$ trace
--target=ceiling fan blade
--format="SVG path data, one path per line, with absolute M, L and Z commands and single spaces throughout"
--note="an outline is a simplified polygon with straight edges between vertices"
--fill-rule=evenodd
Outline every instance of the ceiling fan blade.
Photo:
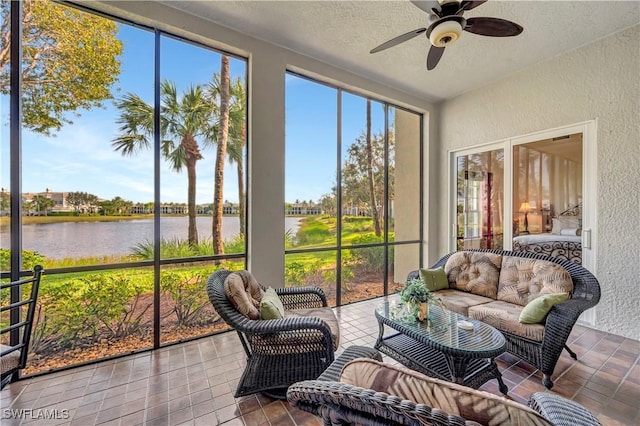
M 433 14 L 435 12 L 436 15 L 440 16 L 441 7 L 439 2 L 436 0 L 411 0 L 411 3 L 420 9 L 429 14 Z
M 436 47 L 432 45 L 430 48 L 427 58 L 427 68 L 428 70 L 432 70 L 436 67 L 442 56 L 444 52 L 445 48 Z
M 425 32 L 427 28 L 419 28 L 396 37 L 385 42 L 371 50 L 370 53 L 376 53 L 394 46 L 411 39 Z
M 475 1 L 467 0 L 463 0 L 460 6 L 459 11 L 464 11 L 471 10 L 481 5 L 487 1 L 488 0 L 481 0 Z
M 513 22 L 499 18 L 485 17 L 468 18 L 466 21 L 465 31 L 484 36 L 499 37 L 518 36 L 523 31 L 523 27 Z

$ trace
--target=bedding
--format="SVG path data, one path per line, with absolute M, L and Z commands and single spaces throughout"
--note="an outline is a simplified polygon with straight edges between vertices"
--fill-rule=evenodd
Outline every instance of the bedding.
M 543 234 L 533 234 L 517 236 L 513 238 L 513 251 L 528 252 L 551 256 L 571 261 L 581 265 L 581 236 L 575 235 L 565 235 L 549 233 Z

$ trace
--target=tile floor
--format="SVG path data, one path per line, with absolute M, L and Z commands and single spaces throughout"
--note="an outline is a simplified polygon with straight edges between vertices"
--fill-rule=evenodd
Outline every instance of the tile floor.
M 233 394 L 245 363 L 242 348 L 235 333 L 225 333 L 182 344 L 24 380 L 8 385 L 0 394 L 0 418 L 2 425 L 120 425 L 125 426 L 142 424 L 149 425 L 320 425 L 319 420 L 310 414 L 293 408 L 286 402 L 271 399 L 260 394 L 236 399 Z M 579 358 L 576 362 L 564 352 L 555 370 L 553 391 L 578 402 L 590 409 L 604 425 L 640 425 L 640 342 L 576 325 L 568 341 Z M 335 309 L 341 324 L 341 349 L 355 344 L 373 346 L 378 330 L 372 311 L 380 300 L 369 300 Z M 530 394 L 544 389 L 540 383 L 541 373 L 513 356 L 504 353 L 498 360 L 511 399 L 526 403 Z M 497 385 L 493 379 L 480 389 L 498 394 Z M 20 409 L 24 410 L 20 419 L 12 418 Z M 36 418 L 47 414 L 58 419 Z M 385 356 L 385 361 L 396 362 Z

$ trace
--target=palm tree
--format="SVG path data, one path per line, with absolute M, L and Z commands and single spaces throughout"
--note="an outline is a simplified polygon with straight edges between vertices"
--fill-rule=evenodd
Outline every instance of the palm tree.
M 198 243 L 198 237 L 196 225 L 196 163 L 203 158 L 197 139 L 202 137 L 204 147 L 212 142 L 206 137 L 214 112 L 211 104 L 206 101 L 201 86 L 190 86 L 179 99 L 175 84 L 164 80 L 161 84 L 161 121 L 160 125 L 161 143 L 161 152 L 174 171 L 181 172 L 183 167 L 187 169 L 188 187 L 188 243 L 194 245 Z M 154 131 L 154 107 L 145 102 L 137 95 L 130 93 L 114 103 L 121 113 L 118 119 L 120 135 L 111 142 L 116 151 L 121 151 L 122 155 L 132 155 L 143 149 L 151 148 Z
M 36 213 L 40 213 L 44 212 L 45 216 L 47 215 L 49 209 L 55 206 L 55 202 L 51 199 L 45 196 L 41 195 L 35 195 L 32 199 L 32 203 L 35 207 Z
M 214 176 L 214 187 L 212 233 L 214 254 L 224 254 L 224 249 L 221 231 L 222 227 L 223 205 L 224 166 L 227 152 L 227 144 L 229 137 L 230 107 L 230 90 L 229 59 L 229 55 L 223 55 L 221 59 L 221 70 L 220 75 L 214 77 L 214 81 L 209 86 L 209 94 L 212 100 L 217 98 L 219 100 L 217 133 L 216 141 L 217 145 Z M 215 101 L 210 103 L 215 106 Z
M 238 77 L 230 87 L 230 115 L 228 143 L 227 147 L 229 162 L 236 165 L 238 185 L 239 212 L 240 230 L 241 235 L 246 235 L 245 223 L 246 213 L 244 183 L 244 150 L 246 143 L 246 100 L 244 83 Z

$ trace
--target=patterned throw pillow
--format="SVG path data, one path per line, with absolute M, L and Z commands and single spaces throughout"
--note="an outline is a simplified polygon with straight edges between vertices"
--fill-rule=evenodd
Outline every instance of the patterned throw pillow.
M 459 416 L 469 421 L 474 421 L 484 425 L 551 425 L 536 412 L 522 404 L 502 398 L 487 392 L 475 390 L 471 388 L 429 377 L 404 367 L 392 365 L 365 358 L 360 358 L 347 363 L 341 372 L 340 381 L 349 384 L 378 392 L 383 392 L 417 403 L 425 404 L 432 408 L 432 412 L 438 411 Z
M 255 320 L 259 319 L 260 315 L 258 310 L 260 301 L 262 298 L 263 292 L 259 284 L 252 274 L 247 271 L 238 271 L 228 275 L 224 283 L 225 294 L 232 304 L 241 314 L 250 319 Z
M 425 284 L 429 291 L 436 291 L 449 288 L 449 284 L 447 276 L 442 267 L 441 268 L 431 269 L 419 269 L 419 275 Z
M 528 303 L 522 310 L 519 317 L 519 323 L 531 324 L 542 323 L 551 309 L 555 304 L 563 302 L 569 298 L 569 293 L 555 293 L 553 294 L 547 294 L 539 296 Z
M 466 251 L 460 251 L 450 256 L 445 265 L 444 270 L 448 278 L 452 288 L 495 299 L 497 294 L 500 271 L 502 260 L 502 256 L 494 253 Z
M 282 302 L 273 288 L 269 287 L 264 294 L 260 303 L 260 318 L 264 320 L 269 319 L 280 319 L 284 317 L 284 307 Z
M 513 256 L 504 256 L 499 282 L 497 299 L 523 306 L 542 294 L 565 293 L 571 294 L 573 290 L 573 283 L 569 272 L 561 266 L 551 261 Z

